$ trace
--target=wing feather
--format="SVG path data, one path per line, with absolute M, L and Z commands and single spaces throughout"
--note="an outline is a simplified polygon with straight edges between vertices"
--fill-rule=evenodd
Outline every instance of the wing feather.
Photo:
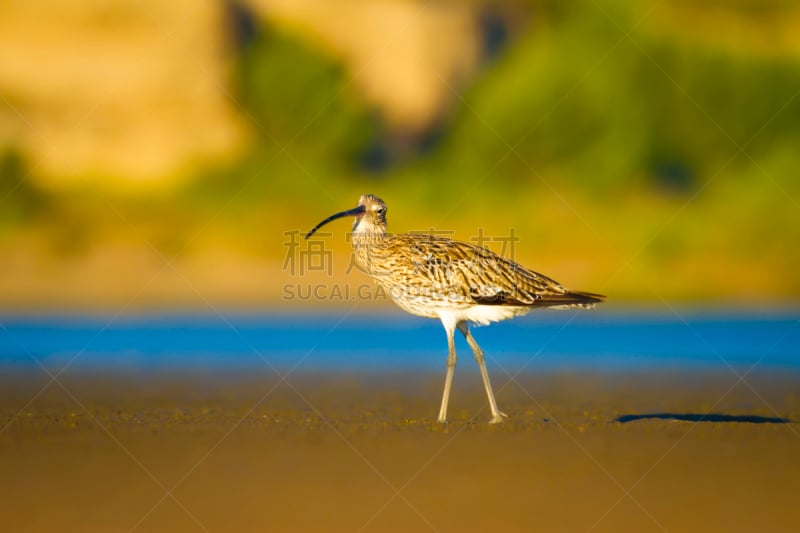
M 400 259 L 412 270 L 406 274 L 416 284 L 444 292 L 455 301 L 485 305 L 497 305 L 539 307 L 568 307 L 572 306 L 589 307 L 595 303 L 603 301 L 604 297 L 596 294 L 568 290 L 551 278 L 523 267 L 513 261 L 504 258 L 485 248 L 433 235 L 403 234 L 391 237 L 390 249 L 405 256 Z

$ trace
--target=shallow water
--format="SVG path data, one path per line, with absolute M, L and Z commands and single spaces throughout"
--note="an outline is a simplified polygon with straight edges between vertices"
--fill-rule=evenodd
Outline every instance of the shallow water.
M 439 321 L 388 312 L 375 315 L 211 315 L 153 315 L 117 317 L 92 316 L 0 317 L 0 365 L 7 368 L 34 368 L 39 364 L 58 370 L 68 363 L 71 370 L 152 370 L 183 369 L 240 370 L 273 368 L 297 371 L 344 371 L 441 370 L 446 353 L 446 337 Z M 475 337 L 486 352 L 489 366 L 500 366 L 508 372 L 634 370 L 654 368 L 737 368 L 747 371 L 752 365 L 760 370 L 800 369 L 800 313 L 796 311 L 745 313 L 696 311 L 665 314 L 646 312 L 560 312 L 534 312 L 526 317 L 475 329 Z M 475 368 L 469 349 L 461 337 L 456 340 L 463 367 Z

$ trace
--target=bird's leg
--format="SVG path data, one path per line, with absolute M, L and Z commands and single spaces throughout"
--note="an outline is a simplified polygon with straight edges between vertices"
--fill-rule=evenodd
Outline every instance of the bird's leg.
M 472 335 L 466 322 L 461 322 L 456 325 L 466 339 L 474 354 L 475 359 L 479 366 L 481 375 L 488 399 L 492 417 L 489 423 L 498 423 L 502 421 L 509 416 L 502 412 L 498 408 L 493 392 L 485 362 L 485 357 L 481 349 Z
M 454 340 L 454 328 L 451 324 L 447 324 L 443 322 L 447 335 L 448 346 L 447 369 L 443 394 L 442 401 L 438 418 L 438 423 L 445 423 L 449 397 L 457 359 Z

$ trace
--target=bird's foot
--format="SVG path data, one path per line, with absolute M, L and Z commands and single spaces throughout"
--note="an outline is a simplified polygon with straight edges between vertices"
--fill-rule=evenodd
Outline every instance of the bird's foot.
M 441 424 L 446 424 L 447 421 L 445 416 L 440 415 L 437 419 L 437 422 Z
M 496 411 L 493 415 L 489 423 L 491 424 L 495 424 L 504 422 L 508 417 L 508 415 L 500 411 Z

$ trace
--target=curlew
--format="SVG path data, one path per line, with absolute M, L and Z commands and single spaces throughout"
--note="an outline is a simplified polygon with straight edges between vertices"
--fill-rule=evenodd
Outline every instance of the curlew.
M 486 366 L 484 354 L 470 332 L 469 324 L 483 325 L 525 314 L 535 308 L 591 308 L 606 297 L 597 294 L 569 290 L 550 278 L 525 268 L 482 247 L 433 235 L 387 233 L 386 204 L 374 195 L 367 194 L 360 197 L 357 207 L 331 215 L 318 224 L 305 235 L 306 240 L 325 224 L 342 217 L 355 216 L 352 232 L 352 242 L 356 264 L 379 284 L 398 306 L 414 315 L 440 319 L 447 334 L 448 351 L 444 389 L 438 419 L 442 423 L 446 422 L 448 403 L 457 359 L 454 340 L 455 329 L 459 330 L 465 338 L 477 361 L 491 412 L 491 423 L 501 422 L 507 415 L 498 409 Z

